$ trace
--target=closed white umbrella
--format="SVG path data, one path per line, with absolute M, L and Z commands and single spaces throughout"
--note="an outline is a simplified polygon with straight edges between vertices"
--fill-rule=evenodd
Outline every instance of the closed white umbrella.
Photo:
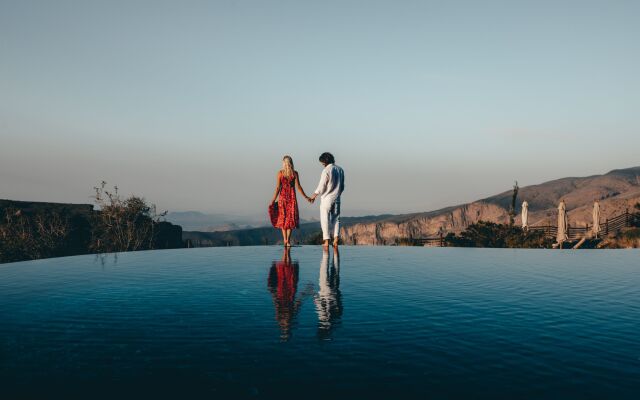
M 594 237 L 598 237 L 598 235 L 600 231 L 600 222 L 599 224 L 600 216 L 600 206 L 598 201 L 594 201 L 593 214 L 593 223 L 592 232 L 594 236 Z
M 567 229 L 568 224 L 566 210 L 566 206 L 564 200 L 561 201 L 558 207 L 558 222 L 557 239 L 557 243 L 561 243 L 568 240 Z
M 528 202 L 526 201 L 525 200 L 522 204 L 522 225 L 523 229 L 527 229 L 528 227 Z

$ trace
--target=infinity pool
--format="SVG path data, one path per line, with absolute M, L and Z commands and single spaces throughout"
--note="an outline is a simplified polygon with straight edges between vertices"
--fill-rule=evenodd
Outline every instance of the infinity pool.
M 640 252 L 633 250 L 607 251 L 565 251 L 386 247 L 346 247 L 326 253 L 319 247 L 296 247 L 288 254 L 278 247 L 237 247 L 140 252 L 103 256 L 82 256 L 0 265 L 0 382 L 4 398 L 63 398 L 71 395 L 133 397 L 173 396 L 183 398 L 377 398 L 381 397 L 484 398 L 634 398 L 640 391 Z

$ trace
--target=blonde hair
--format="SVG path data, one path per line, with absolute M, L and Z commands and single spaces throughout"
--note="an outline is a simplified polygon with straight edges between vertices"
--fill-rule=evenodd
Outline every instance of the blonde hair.
M 282 172 L 284 176 L 289 177 L 293 176 L 295 172 L 294 165 L 292 158 L 288 155 L 283 156 L 283 168 Z

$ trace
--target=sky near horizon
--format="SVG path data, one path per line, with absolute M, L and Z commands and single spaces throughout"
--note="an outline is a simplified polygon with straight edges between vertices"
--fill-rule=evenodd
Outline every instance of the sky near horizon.
M 515 179 L 523 186 L 568 176 L 584 176 L 640 165 L 640 119 L 640 1 L 46 1 L 0 1 L 0 198 L 38 201 L 89 202 L 93 187 L 102 180 L 118 185 L 122 192 L 142 195 L 163 209 L 264 216 L 283 154 L 292 155 L 306 191 L 312 193 L 322 170 L 316 159 L 324 151 L 331 151 L 345 171 L 344 215 L 425 211 L 482 198 L 509 189 Z M 305 203 L 301 208 L 302 218 L 314 218 L 317 210 Z

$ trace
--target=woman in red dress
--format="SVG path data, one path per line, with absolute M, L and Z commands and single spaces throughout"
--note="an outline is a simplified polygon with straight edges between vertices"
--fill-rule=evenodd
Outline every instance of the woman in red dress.
M 283 237 L 283 242 L 285 247 L 291 246 L 290 239 L 292 230 L 298 228 L 299 222 L 299 213 L 295 189 L 296 189 L 308 200 L 310 199 L 305 193 L 300 184 L 298 172 L 294 170 L 294 165 L 291 157 L 287 155 L 283 159 L 283 168 L 277 173 L 277 179 L 276 188 L 270 204 L 270 209 L 273 209 L 277 198 L 277 219 L 274 215 L 274 227 L 281 229 Z

